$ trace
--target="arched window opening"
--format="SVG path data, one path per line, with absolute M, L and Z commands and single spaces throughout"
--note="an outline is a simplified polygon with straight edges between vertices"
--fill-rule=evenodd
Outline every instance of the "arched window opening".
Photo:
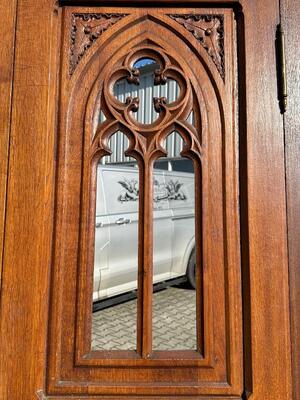
M 153 207 L 153 350 L 197 350 L 196 327 L 196 282 L 195 275 L 196 267 L 195 230 L 195 178 L 193 160 L 181 156 L 181 152 L 185 143 L 177 131 L 173 131 L 164 141 L 166 156 L 158 159 L 154 164 Z
M 102 157 L 97 164 L 96 185 L 95 230 L 94 259 L 93 311 L 92 326 L 92 350 L 136 350 L 137 301 L 138 247 L 138 221 L 139 171 L 134 158 L 125 156 L 125 151 L 128 146 L 128 138 L 119 130 L 109 139 L 108 146 L 112 151 L 111 155 Z

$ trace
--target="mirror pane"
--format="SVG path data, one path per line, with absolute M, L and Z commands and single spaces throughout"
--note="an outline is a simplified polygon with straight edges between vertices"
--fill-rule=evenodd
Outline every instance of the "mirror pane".
M 125 157 L 124 152 L 128 145 L 128 138 L 121 132 L 117 132 L 110 140 L 109 144 L 113 155 L 101 159 L 97 167 L 95 233 L 93 311 L 92 328 L 92 350 L 136 350 L 136 330 L 137 308 L 136 296 L 138 255 L 137 251 L 138 235 L 138 198 L 139 172 L 135 162 L 130 157 Z
M 97 170 L 97 188 L 95 229 L 93 314 L 92 345 L 93 350 L 136 350 L 136 342 L 138 250 L 138 207 L 139 185 L 138 167 L 136 160 L 125 155 L 129 142 L 127 137 L 120 130 L 112 136 L 108 144 L 113 154 L 101 158 Z M 156 161 L 154 165 L 153 200 L 153 229 L 154 234 L 153 253 L 153 283 L 154 287 L 153 310 L 153 350 L 196 350 L 196 294 L 194 288 L 195 253 L 194 188 L 194 169 L 192 161 L 179 155 L 183 148 L 183 141 L 180 135 L 174 131 L 166 138 L 165 145 L 167 156 Z M 134 68 L 139 69 L 139 85 L 128 83 L 126 79 L 118 81 L 114 88 L 114 95 L 122 102 L 126 102 L 127 97 L 139 97 L 139 109 L 134 115 L 140 123 L 152 123 L 159 117 L 153 106 L 153 97 L 166 97 L 168 103 L 174 102 L 179 96 L 180 88 L 176 81 L 168 79 L 165 85 L 154 85 L 155 72 L 159 67 L 153 59 L 141 59 L 134 64 Z M 100 125 L 106 118 L 99 105 L 95 122 Z M 194 126 L 194 113 L 192 110 L 186 121 Z
M 179 156 L 183 146 L 183 141 L 178 132 L 174 132 L 167 137 L 165 144 L 167 152 L 167 157 L 157 160 L 154 165 L 153 224 L 153 239 L 154 243 L 153 250 L 154 268 L 153 285 L 153 350 L 196 350 L 196 301 L 195 278 L 195 226 L 194 199 L 195 185 L 193 161 Z

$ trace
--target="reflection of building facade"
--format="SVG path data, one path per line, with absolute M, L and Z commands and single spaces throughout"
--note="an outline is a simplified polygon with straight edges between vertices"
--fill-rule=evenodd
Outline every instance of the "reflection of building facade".
M 176 81 L 169 79 L 165 85 L 154 86 L 154 71 L 158 68 L 157 64 L 148 64 L 138 68 L 140 69 L 140 84 L 137 86 L 133 84 L 129 84 L 125 79 L 120 81 L 115 85 L 114 92 L 119 101 L 125 102 L 127 97 L 138 97 L 140 102 L 138 111 L 134 114 L 137 120 L 141 123 L 148 124 L 155 121 L 158 117 L 158 113 L 154 110 L 153 101 L 153 97 L 166 97 L 168 103 L 172 103 L 178 98 L 180 90 L 179 86 Z M 110 147 L 112 151 L 112 155 L 102 159 L 102 164 L 117 163 L 123 163 L 134 160 L 123 153 L 128 147 L 128 140 L 126 136 L 119 131 L 110 139 Z M 166 149 L 168 153 L 168 158 L 178 157 L 183 146 L 183 141 L 179 134 L 174 132 L 167 137 L 166 144 Z M 105 117 L 101 111 L 99 119 L 102 123 L 105 119 Z M 193 116 L 192 112 L 187 121 L 193 124 Z

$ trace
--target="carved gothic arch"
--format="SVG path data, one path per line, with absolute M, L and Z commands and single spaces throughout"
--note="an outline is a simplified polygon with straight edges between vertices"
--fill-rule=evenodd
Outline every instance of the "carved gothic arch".
M 164 138 L 175 129 L 183 139 L 186 145 L 181 154 L 194 160 L 195 170 L 195 191 L 197 195 L 196 220 L 197 264 L 202 265 L 202 252 L 207 252 L 208 242 L 214 239 L 207 234 L 211 228 L 210 214 L 215 215 L 220 237 L 224 236 L 223 228 L 231 224 L 222 210 L 225 206 L 225 186 L 233 177 L 225 177 L 221 172 L 226 163 L 234 162 L 227 157 L 224 147 L 228 146 L 231 155 L 230 123 L 224 119 L 226 90 L 224 81 L 207 51 L 191 33 L 189 41 L 191 52 L 183 35 L 178 31 L 187 29 L 169 17 L 172 24 L 176 47 L 162 35 L 169 29 L 167 24 L 159 22 L 157 32 L 153 32 L 154 20 L 150 21 L 147 14 L 138 23 L 121 18 L 96 38 L 83 56 L 70 78 L 68 65 L 63 64 L 61 92 L 69 95 L 62 97 L 60 127 L 61 136 L 58 157 L 58 181 L 57 204 L 62 204 L 63 215 L 59 206 L 57 210 L 56 227 L 64 226 L 56 238 L 54 253 L 54 283 L 57 291 L 61 293 L 60 301 L 62 313 L 53 312 L 51 329 L 62 330 L 55 340 L 55 333 L 51 333 L 50 358 L 55 359 L 57 353 L 52 353 L 58 344 L 69 355 L 64 377 L 68 377 L 75 373 L 86 374 L 89 366 L 99 381 L 104 377 L 102 368 L 111 367 L 122 381 L 121 367 L 126 369 L 127 381 L 132 374 L 131 367 L 150 368 L 163 368 L 171 363 L 173 367 L 164 373 L 171 374 L 178 368 L 184 366 L 193 374 L 202 374 L 203 378 L 210 373 L 206 368 L 212 365 L 215 350 L 221 358 L 220 348 L 214 349 L 213 331 L 219 337 L 221 346 L 230 348 L 234 353 L 238 342 L 232 348 L 233 333 L 231 329 L 237 322 L 237 316 L 227 308 L 217 321 L 212 309 L 216 307 L 212 290 L 212 279 L 228 303 L 238 304 L 239 298 L 234 297 L 237 281 L 233 281 L 232 292 L 226 286 L 231 278 L 226 269 L 227 258 L 213 267 L 213 258 L 208 259 L 203 279 L 203 293 L 197 292 L 197 302 L 199 321 L 197 325 L 197 351 L 184 353 L 180 351 L 150 354 L 151 328 L 149 309 L 143 310 L 144 299 L 138 303 L 138 324 L 137 353 L 130 351 L 104 352 L 91 350 L 91 321 L 90 304 L 91 300 L 92 264 L 95 197 L 95 180 L 96 166 L 100 156 L 109 154 L 108 138 L 119 129 L 130 139 L 127 154 L 137 158 L 140 169 L 140 244 L 147 238 L 147 246 L 152 247 L 152 243 L 147 231 L 147 226 L 151 226 L 152 164 L 157 157 L 166 155 L 162 145 Z M 160 72 L 155 76 L 159 84 L 168 76 L 177 79 L 182 88 L 182 96 L 170 106 L 161 100 L 156 105 L 163 116 L 149 126 L 139 124 L 130 117 L 130 108 L 138 105 L 132 99 L 122 104 L 115 101 L 111 91 L 112 85 L 122 76 L 134 82 L 138 77 L 132 69 L 134 61 L 145 54 L 160 61 L 169 59 L 169 65 L 161 65 Z M 145 296 L 152 291 L 151 270 L 139 273 L 141 296 Z M 94 119 L 95 109 L 103 106 L 108 119 L 95 130 Z M 196 127 L 191 127 L 185 120 L 192 108 L 197 112 Z M 223 246 L 227 245 L 225 239 L 219 241 L 214 256 L 216 261 L 222 258 Z M 69 38 L 66 32 L 66 40 L 63 49 L 63 60 L 69 60 Z M 209 199 L 217 193 L 224 193 L 217 204 Z M 59 372 L 51 363 L 50 376 L 59 376 Z M 128 39 L 124 33 L 128 26 L 133 35 Z M 63 307 L 64 297 L 68 295 L 68 308 Z M 66 280 L 70 281 L 68 294 L 64 288 Z M 65 226 L 72 214 L 72 227 Z M 227 363 L 231 363 L 231 353 L 227 353 Z M 68 248 L 67 252 L 60 253 L 60 248 Z M 230 76 L 226 75 L 226 81 L 229 86 Z M 148 278 L 143 283 L 143 276 L 148 274 Z M 144 248 L 140 257 L 146 257 Z M 218 270 L 215 276 L 212 272 L 213 268 Z M 150 267 L 149 260 L 143 264 Z M 226 365 L 219 366 L 226 371 Z M 235 280 L 240 275 L 238 269 Z M 71 235 L 65 234 L 68 228 Z M 68 325 L 62 329 L 60 324 Z

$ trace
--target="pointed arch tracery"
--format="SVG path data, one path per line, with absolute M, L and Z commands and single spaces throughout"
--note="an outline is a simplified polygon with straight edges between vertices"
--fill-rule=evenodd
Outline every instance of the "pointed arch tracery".
M 201 132 L 186 121 L 191 112 L 195 110 L 199 111 L 198 102 L 194 95 L 195 91 L 187 74 L 178 64 L 174 65 L 169 55 L 161 47 L 153 45 L 136 46 L 123 60 L 121 59 L 116 62 L 109 75 L 105 78 L 101 90 L 99 107 L 103 110 L 106 120 L 99 124 L 92 141 L 92 152 L 95 152 L 95 146 L 106 149 L 107 138 L 110 134 L 112 127 L 118 124 L 124 127 L 131 142 L 131 147 L 137 149 L 145 157 L 160 149 L 160 142 L 162 134 L 170 130 L 172 126 L 177 125 L 185 142 L 185 146 L 189 147 L 188 151 L 197 153 L 200 157 L 201 151 Z M 154 73 L 154 85 L 165 85 L 168 79 L 173 79 L 178 85 L 180 89 L 180 94 L 176 100 L 168 105 L 166 97 L 153 97 L 152 101 L 155 109 L 159 115 L 156 121 L 148 124 L 138 122 L 133 116 L 133 113 L 138 111 L 140 104 L 140 98 L 128 96 L 122 102 L 115 97 L 113 91 L 114 85 L 120 80 L 125 79 L 132 85 L 139 86 L 139 69 L 133 66 L 139 59 L 148 58 L 154 60 L 158 66 Z M 201 115 L 197 115 L 197 119 L 201 120 Z
M 102 82 L 99 89 L 97 107 L 102 110 L 106 120 L 100 122 L 91 138 L 88 158 L 91 160 L 91 179 L 94 179 L 95 160 L 99 160 L 103 156 L 111 154 L 109 147 L 109 138 L 118 131 L 124 132 L 130 142 L 125 154 L 131 156 L 137 160 L 139 165 L 139 209 L 140 217 L 139 240 L 140 246 L 138 268 L 138 312 L 137 329 L 139 333 L 137 337 L 137 351 L 146 359 L 152 351 L 152 307 L 153 263 L 152 256 L 148 249 L 153 249 L 153 238 L 149 232 L 153 223 L 153 206 L 152 202 L 153 182 L 153 164 L 157 158 L 167 155 L 162 143 L 170 133 L 177 131 L 185 143 L 180 155 L 194 160 L 196 176 L 201 177 L 201 159 L 202 155 L 201 140 L 201 118 L 199 100 L 196 94 L 198 88 L 194 87 L 188 72 L 183 66 L 185 62 L 180 62 L 181 57 L 170 53 L 159 44 L 147 42 L 136 45 L 126 54 L 120 57 L 115 57 L 109 71 L 105 70 L 98 78 Z M 117 82 L 125 79 L 129 85 L 138 86 L 140 82 L 140 71 L 136 64 L 141 59 L 150 59 L 155 63 L 154 80 L 153 85 L 165 85 L 169 78 L 174 80 L 179 88 L 179 94 L 177 98 L 169 103 L 165 97 L 152 97 L 153 105 L 159 117 L 149 124 L 138 122 L 133 115 L 140 108 L 140 101 L 138 97 L 127 96 L 121 102 L 114 94 L 114 88 Z M 195 126 L 188 122 L 188 118 L 191 112 L 197 114 Z M 197 231 L 201 232 L 201 217 L 196 221 Z M 201 215 L 201 200 L 197 205 L 196 215 Z M 201 194 L 201 180 L 197 178 L 197 190 Z M 197 249 L 199 263 L 201 256 Z M 201 347 L 199 338 L 198 343 L 199 352 Z M 95 183 L 91 182 L 90 187 L 94 187 Z M 90 225 L 94 224 L 91 218 Z M 202 248 L 198 243 L 197 248 Z
M 63 15 L 65 27 L 63 31 L 61 91 L 60 111 L 61 115 L 57 181 L 58 217 L 55 257 L 55 290 L 60 294 L 58 307 L 53 307 L 54 321 L 50 334 L 59 339 L 51 342 L 51 378 L 65 361 L 69 369 L 63 378 L 76 383 L 76 389 L 86 392 L 81 383 L 90 378 L 89 394 L 100 393 L 108 370 L 114 369 L 116 381 L 128 389 L 128 384 L 135 383 L 150 395 L 167 396 L 176 388 L 161 388 L 167 381 L 178 385 L 186 385 L 186 376 L 191 379 L 181 395 L 188 394 L 191 386 L 202 396 L 210 392 L 209 381 L 217 388 L 212 394 L 229 393 L 223 378 L 228 375 L 228 383 L 233 379 L 230 371 L 233 367 L 232 354 L 240 363 L 240 348 L 235 345 L 238 325 L 237 314 L 239 296 L 238 266 L 234 258 L 238 235 L 233 224 L 238 218 L 236 178 L 234 174 L 237 153 L 233 129 L 234 121 L 234 106 L 232 97 L 234 81 L 230 68 L 233 49 L 231 26 L 232 16 L 230 9 L 181 8 L 159 9 L 144 7 L 138 8 L 66 8 Z M 197 262 L 201 265 L 203 253 L 203 282 L 199 284 L 197 303 L 197 351 L 152 352 L 151 300 L 153 289 L 151 252 L 153 245 L 151 230 L 153 226 L 153 206 L 151 201 L 153 190 L 153 169 L 156 159 L 167 154 L 163 142 L 173 132 L 179 133 L 184 143 L 180 156 L 192 158 L 195 167 L 195 218 L 200 228 L 195 243 L 200 243 Z M 137 160 L 139 169 L 139 246 L 137 351 L 91 351 L 91 302 L 95 221 L 94 216 L 97 180 L 96 175 L 99 160 L 111 153 L 110 138 L 117 132 L 122 132 L 128 139 L 129 144 L 125 154 Z M 118 102 L 112 88 L 118 80 L 125 79 L 134 87 L 138 84 L 139 76 L 135 63 L 140 57 L 150 57 L 158 65 L 153 82 L 162 86 L 167 79 L 174 79 L 180 87 L 179 97 L 169 103 L 162 96 L 152 100 L 158 117 L 152 124 L 139 123 L 133 115 L 141 105 L 135 95 Z M 151 377 L 151 394 L 140 380 L 139 371 Z M 113 389 L 108 386 L 106 394 L 125 394 L 113 382 Z M 97 117 L 97 108 L 105 115 L 104 121 Z M 224 304 L 231 304 L 232 312 L 222 308 Z M 195 116 L 193 123 L 188 122 L 191 111 Z M 62 378 L 57 371 L 57 382 L 61 383 Z M 215 39 L 219 45 L 214 47 Z

